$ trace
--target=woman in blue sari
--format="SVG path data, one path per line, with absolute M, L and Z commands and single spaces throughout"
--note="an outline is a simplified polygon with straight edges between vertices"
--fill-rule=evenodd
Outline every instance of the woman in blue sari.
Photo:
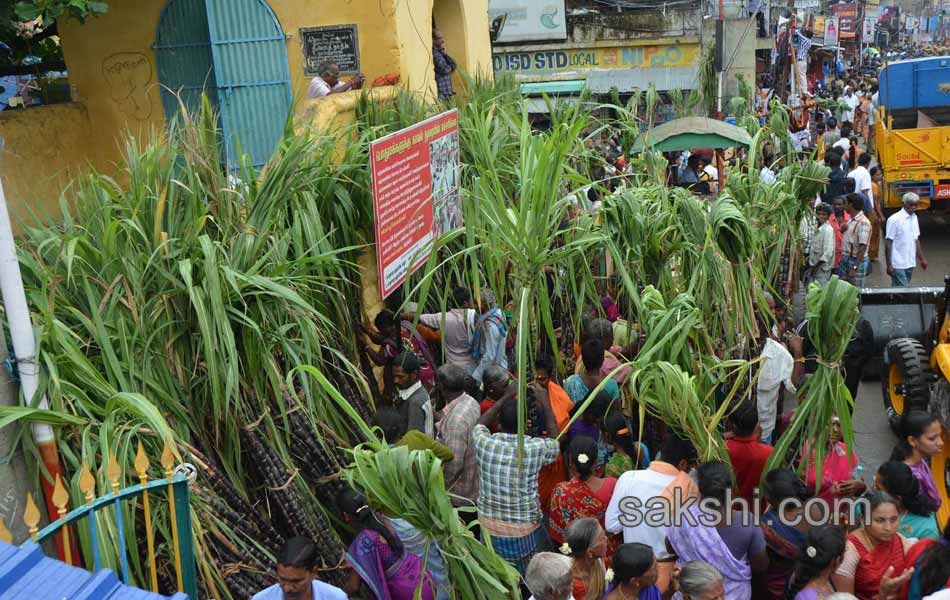
M 793 572 L 810 527 L 808 519 L 802 518 L 803 507 L 810 495 L 808 489 L 795 472 L 789 469 L 776 469 L 766 475 L 764 485 L 765 496 L 770 508 L 762 517 L 760 525 L 765 538 L 769 562 L 766 574 L 767 592 L 769 598 L 776 599 L 784 596 L 789 578 Z M 787 500 L 797 500 L 798 502 L 791 501 L 782 506 L 782 502 Z M 797 521 L 798 525 L 788 525 Z
M 433 600 L 435 596 L 435 585 L 431 576 L 424 568 L 420 558 L 406 550 L 389 519 L 375 512 L 368 504 L 364 495 L 348 487 L 339 494 L 337 502 L 345 520 L 360 531 L 346 551 L 346 561 L 353 570 L 345 587 L 345 591 L 352 596 L 364 586 L 375 600 L 413 600 L 416 589 L 421 586 L 421 599 Z

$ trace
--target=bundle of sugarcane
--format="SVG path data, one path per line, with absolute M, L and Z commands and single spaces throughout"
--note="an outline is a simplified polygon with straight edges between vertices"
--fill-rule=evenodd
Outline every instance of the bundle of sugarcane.
M 724 331 L 727 347 L 731 349 L 735 347 L 740 352 L 754 339 L 756 325 L 754 316 L 753 295 L 758 288 L 754 283 L 758 280 L 756 273 L 757 267 L 752 259 L 757 256 L 758 246 L 756 238 L 745 215 L 738 207 L 727 190 L 714 202 L 710 209 L 710 219 L 713 237 L 719 250 L 731 266 L 727 273 L 727 284 L 731 287 L 730 302 L 733 315 L 732 324 L 735 329 Z
M 405 447 L 390 448 L 384 443 L 368 442 L 353 450 L 353 467 L 347 473 L 347 479 L 364 490 L 374 507 L 387 515 L 404 519 L 426 536 L 431 543 L 426 552 L 441 551 L 446 570 L 447 580 L 451 582 L 450 597 L 459 600 L 482 597 L 520 599 L 518 572 L 495 553 L 491 547 L 478 541 L 462 521 L 453 506 L 446 491 L 442 471 L 442 462 L 430 451 L 412 451 Z
M 803 164 L 797 162 L 788 165 L 779 172 L 778 180 L 786 185 L 786 189 L 799 201 L 799 205 L 803 204 L 812 205 L 827 183 L 830 172 L 830 167 L 810 159 Z
M 744 361 L 722 361 L 704 360 L 698 375 L 690 375 L 677 365 L 662 361 L 642 362 L 638 360 L 629 380 L 629 389 L 641 408 L 656 416 L 683 437 L 690 440 L 696 448 L 699 460 L 703 462 L 715 460 L 729 461 L 720 427 L 723 420 L 735 406 L 733 400 L 742 390 L 742 383 L 751 365 Z M 724 396 L 717 405 L 716 391 L 720 389 Z
M 314 379 L 360 427 L 367 441 L 351 450 L 352 464 L 345 474 L 346 480 L 363 490 L 374 507 L 389 516 L 404 519 L 426 536 L 441 552 L 446 569 L 447 580 L 451 582 L 450 597 L 461 600 L 484 597 L 520 599 L 518 572 L 498 556 L 490 546 L 479 542 L 461 520 L 447 493 L 440 460 L 429 450 L 411 450 L 404 446 L 391 447 L 363 422 L 320 370 L 310 365 L 298 367 L 299 373 Z M 426 552 L 437 551 L 433 544 Z
M 123 467 L 122 485 L 133 484 L 135 444 L 141 441 L 148 457 L 160 456 L 163 448 L 198 448 L 202 456 L 182 450 L 177 460 L 204 464 L 221 475 L 199 479 L 192 507 L 200 586 L 214 598 L 239 597 L 268 570 L 285 537 L 300 532 L 314 535 L 328 569 L 338 565 L 341 547 L 326 514 L 341 462 L 336 448 L 360 441 L 360 432 L 321 390 L 301 381 L 293 406 L 281 405 L 285 373 L 302 363 L 319 363 L 362 416 L 373 412 L 364 380 L 347 357 L 355 355 L 354 326 L 363 295 L 354 261 L 372 214 L 365 173 L 365 143 L 338 146 L 338 134 L 289 130 L 262 174 L 245 167 L 235 187 L 220 162 L 219 137 L 209 103 L 200 116 L 189 115 L 167 136 L 129 144 L 121 178 L 89 173 L 76 183 L 62 223 L 30 229 L 18 244 L 25 289 L 39 327 L 38 354 L 51 411 L 66 428 L 58 438 L 74 506 L 85 502 L 77 484 L 81 465 L 104 464 L 102 452 L 113 449 Z M 100 536 L 96 541 L 103 566 L 119 567 L 120 546 L 115 536 Z M 168 526 L 156 523 L 160 565 L 171 560 Z M 149 568 L 132 552 L 129 583 L 146 583 Z M 79 530 L 83 559 L 92 562 L 92 539 Z M 102 530 L 117 531 L 113 514 L 99 514 Z M 123 507 L 125 522 L 137 522 L 136 509 Z M 126 547 L 135 548 L 135 530 L 126 528 Z M 248 567 L 234 571 L 234 554 Z M 253 423 L 257 434 L 239 433 Z M 35 417 L 25 413 L 14 426 Z
M 817 355 L 817 370 L 799 389 L 800 402 L 788 429 L 784 432 L 770 458 L 764 472 L 785 465 L 789 449 L 794 447 L 805 448 L 808 455 L 799 466 L 802 470 L 811 463 L 816 469 L 816 486 L 820 486 L 825 451 L 830 441 L 832 416 L 837 415 L 841 422 L 844 441 L 849 451 L 853 448 L 853 429 L 851 419 L 853 400 L 842 376 L 841 360 L 854 335 L 860 313 L 858 308 L 859 290 L 835 276 L 824 286 L 813 282 L 807 291 L 807 315 L 809 336 Z

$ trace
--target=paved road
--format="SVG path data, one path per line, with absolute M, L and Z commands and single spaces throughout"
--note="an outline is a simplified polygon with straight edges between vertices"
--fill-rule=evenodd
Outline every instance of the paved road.
M 887 460 L 895 442 L 895 438 L 889 429 L 883 407 L 881 383 L 876 379 L 862 382 L 856 399 L 855 426 L 857 453 L 865 469 L 865 478 L 870 482 L 879 465 Z M 930 264 L 927 271 L 916 270 L 911 284 L 923 286 L 942 286 L 944 276 L 950 273 L 950 214 L 945 213 L 938 215 L 920 215 L 921 237 L 924 253 Z M 884 268 L 884 254 L 882 246 L 878 261 L 873 264 L 872 273 L 866 281 L 867 287 L 889 287 L 890 279 Z

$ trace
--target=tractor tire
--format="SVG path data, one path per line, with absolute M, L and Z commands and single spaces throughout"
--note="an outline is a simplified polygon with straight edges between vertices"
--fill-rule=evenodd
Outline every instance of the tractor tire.
M 930 385 L 933 377 L 928 354 L 921 343 L 911 338 L 897 338 L 888 343 L 884 352 L 884 369 L 882 373 L 882 388 L 884 405 L 891 428 L 898 436 L 901 416 L 908 410 L 928 410 L 930 402 Z

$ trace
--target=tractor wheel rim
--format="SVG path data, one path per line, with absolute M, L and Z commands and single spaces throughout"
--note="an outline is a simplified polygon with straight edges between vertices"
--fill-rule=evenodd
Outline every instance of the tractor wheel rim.
M 898 393 L 898 387 L 903 385 L 903 380 L 902 374 L 898 365 L 894 364 L 890 366 L 888 376 L 888 387 L 890 403 L 894 411 L 897 415 L 902 415 L 904 411 L 904 397 L 903 393 Z

